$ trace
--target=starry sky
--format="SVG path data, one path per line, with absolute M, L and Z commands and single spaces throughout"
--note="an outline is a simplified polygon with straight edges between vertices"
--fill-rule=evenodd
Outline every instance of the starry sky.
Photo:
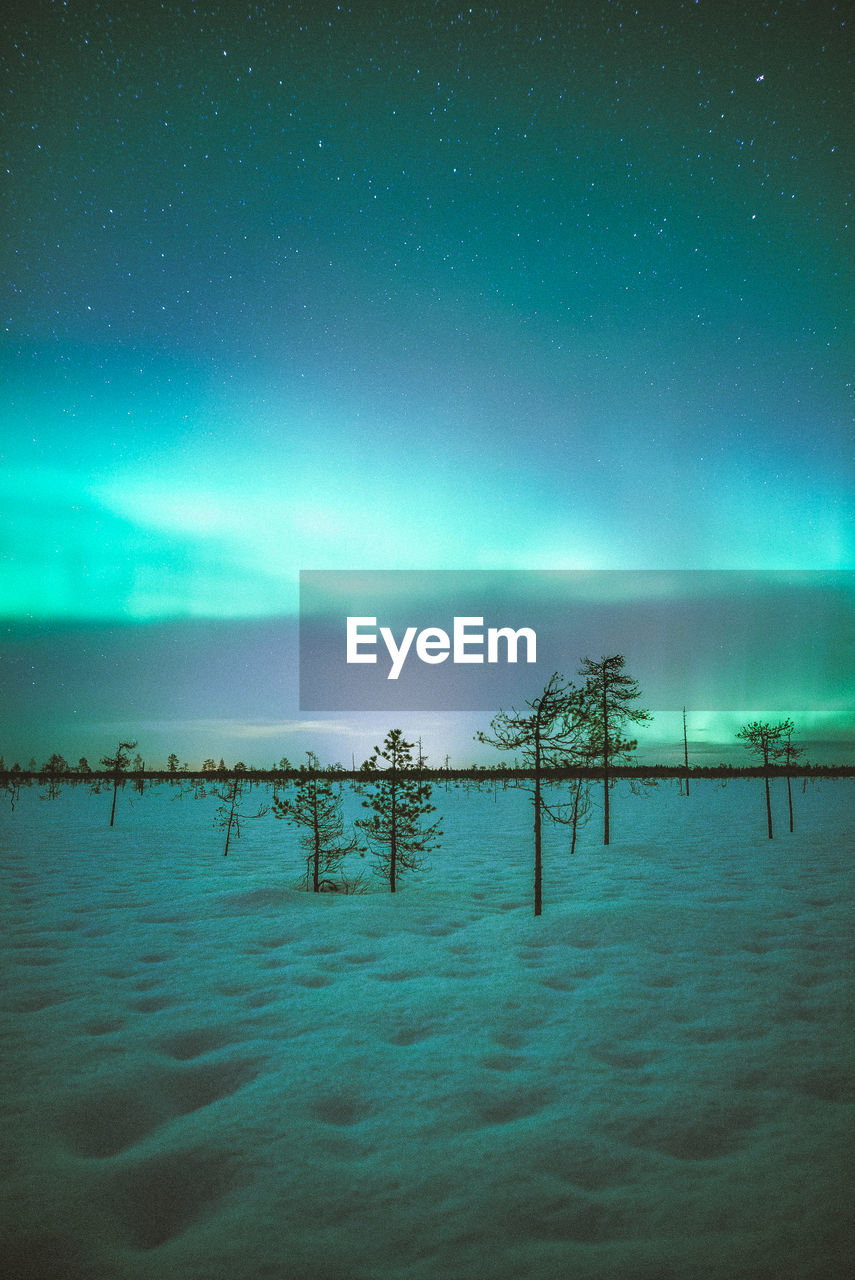
M 2 644 L 6 755 L 103 753 L 117 732 L 146 738 L 155 761 L 168 752 L 277 758 L 313 747 L 331 758 L 371 750 L 368 722 L 301 720 L 295 699 L 297 579 L 300 569 L 837 570 L 853 568 L 852 265 L 848 225 L 852 170 L 852 41 L 843 5 L 822 0 L 553 3 L 470 7 L 441 3 L 149 4 L 32 0 L 7 6 L 2 43 L 2 111 L 6 181 L 2 366 Z M 472 758 L 471 724 L 436 723 L 431 752 Z M 833 690 L 837 732 L 854 718 Z

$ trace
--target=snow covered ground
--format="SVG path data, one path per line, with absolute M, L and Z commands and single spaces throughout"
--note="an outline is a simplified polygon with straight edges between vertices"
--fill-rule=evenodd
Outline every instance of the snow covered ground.
M 13 1280 L 545 1280 L 833 1279 L 855 1274 L 851 1245 L 853 1140 L 852 977 L 853 781 L 796 784 L 796 834 L 787 833 L 784 783 L 775 782 L 776 840 L 767 841 L 761 782 L 697 782 L 688 800 L 669 782 L 638 796 L 614 793 L 612 846 L 604 850 L 595 814 L 571 861 L 560 829 L 546 839 L 543 917 L 532 917 L 530 799 L 524 791 L 436 792 L 446 836 L 429 872 L 405 882 L 399 895 L 315 896 L 293 890 L 300 858 L 295 830 L 270 816 L 249 824 L 224 860 L 211 800 L 173 800 L 164 786 L 140 798 L 120 793 L 115 829 L 108 828 L 109 796 L 69 790 L 46 802 L 32 789 L 0 814 L 3 1187 L 0 1257 Z

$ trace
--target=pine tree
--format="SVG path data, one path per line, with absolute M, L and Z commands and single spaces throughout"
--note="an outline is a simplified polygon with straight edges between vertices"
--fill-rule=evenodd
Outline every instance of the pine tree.
M 122 742 L 118 744 L 117 751 L 113 757 L 103 757 L 100 762 L 107 770 L 111 771 L 113 782 L 113 790 L 110 826 L 114 825 L 116 806 L 117 792 L 120 780 L 123 780 L 123 774 L 127 771 L 129 760 L 129 752 L 137 747 L 136 741 L 130 743 Z
M 543 797 L 543 770 L 572 762 L 584 762 L 584 730 L 587 722 L 584 697 L 581 691 L 554 673 L 541 694 L 527 705 L 530 715 L 512 710 L 511 715 L 500 711 L 491 723 L 492 736 L 480 731 L 476 739 L 504 750 L 520 751 L 523 759 L 534 774 L 534 915 L 542 915 L 542 824 L 544 815 L 553 821 L 573 825 L 572 852 L 575 848 L 577 826 L 588 812 L 588 791 L 579 778 L 572 805 L 549 808 Z
M 625 660 L 622 654 L 603 658 L 597 664 L 586 657 L 580 672 L 585 679 L 586 708 L 589 726 L 588 750 L 592 761 L 602 762 L 604 781 L 604 846 L 610 843 L 609 793 L 611 784 L 610 769 L 615 762 L 628 759 L 637 746 L 637 741 L 622 737 L 622 728 L 625 723 L 642 723 L 652 718 L 647 710 L 628 705 L 641 695 L 637 681 L 624 672 Z
M 804 748 L 792 743 L 793 724 L 789 720 L 785 722 L 787 738 L 785 742 L 775 752 L 776 758 L 782 760 L 787 770 L 786 774 L 789 816 L 789 831 L 793 834 L 794 828 L 791 777 L 790 769 L 804 753 Z
M 47 781 L 48 789 L 45 797 L 53 801 L 61 792 L 63 779 L 71 772 L 70 766 L 62 755 L 55 753 L 42 765 L 41 772 L 42 781 Z
M 390 892 L 396 892 L 398 878 L 403 871 L 418 871 L 428 869 L 423 856 L 438 847 L 441 834 L 441 820 L 425 827 L 422 820 L 436 808 L 430 802 L 432 787 L 423 777 L 412 757 L 413 744 L 405 741 L 401 730 L 393 729 L 386 736 L 382 749 L 375 745 L 374 754 L 361 766 L 373 789 L 373 794 L 362 803 L 364 807 L 374 811 L 370 817 L 357 820 L 356 826 L 364 832 L 375 861 L 375 870 L 389 881 Z
M 768 722 L 753 721 L 744 725 L 736 735 L 738 739 L 743 739 L 746 748 L 754 753 L 762 756 L 764 775 L 768 838 L 773 840 L 773 829 L 770 794 L 769 767 L 771 759 L 778 753 L 782 737 L 791 735 L 793 727 L 792 721 L 786 720 L 773 725 Z
M 345 840 L 341 788 L 326 778 L 319 776 L 319 760 L 314 752 L 308 751 L 308 765 L 301 765 L 296 783 L 297 792 L 293 799 L 273 799 L 273 811 L 276 818 L 285 819 L 304 829 L 299 841 L 306 852 L 306 887 L 311 886 L 313 892 L 336 891 L 342 886 L 341 865 L 347 855 L 361 850 L 355 837 L 349 841 Z
M 46 775 L 59 776 L 67 774 L 71 771 L 71 767 L 62 755 L 55 753 L 42 765 L 41 773 Z

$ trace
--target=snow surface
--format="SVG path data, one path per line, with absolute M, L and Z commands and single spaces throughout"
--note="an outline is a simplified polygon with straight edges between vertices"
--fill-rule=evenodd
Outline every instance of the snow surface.
M 52 802 L 31 791 L 2 812 L 2 1123 L 5 1149 L 0 1256 L 13 1280 L 471 1280 L 651 1280 L 823 1278 L 855 1275 L 851 1245 L 853 1100 L 851 922 L 853 781 L 796 784 L 796 834 L 787 833 L 784 783 L 774 782 L 777 839 L 768 842 L 760 781 L 695 782 L 690 799 L 666 782 L 642 795 L 614 792 L 612 845 L 604 850 L 595 813 L 571 861 L 563 830 L 546 837 L 543 917 L 532 917 L 531 798 L 521 790 L 435 792 L 446 835 L 429 872 L 407 879 L 398 895 L 316 896 L 293 889 L 301 868 L 297 832 L 270 816 L 248 824 L 225 860 L 211 800 L 173 799 L 165 786 L 141 797 L 120 793 L 115 829 L 108 828 L 110 795 L 68 789 Z

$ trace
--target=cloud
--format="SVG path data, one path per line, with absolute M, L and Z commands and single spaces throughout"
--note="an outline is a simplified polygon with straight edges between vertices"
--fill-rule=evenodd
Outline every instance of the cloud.
M 364 735 L 365 729 L 355 724 L 331 720 L 287 720 L 272 722 L 234 720 L 223 718 L 181 720 L 163 719 L 133 721 L 139 733 L 180 733 L 185 735 L 197 733 L 234 739 L 255 740 L 282 738 L 298 733 L 320 733 L 345 737 L 356 737 Z M 91 722 L 87 727 L 95 730 L 125 731 L 124 722 Z
M 221 722 L 221 729 L 232 736 L 248 739 L 259 739 L 281 737 L 296 733 L 321 733 L 346 737 L 358 737 L 364 734 L 363 730 L 354 725 L 336 721 L 311 720 L 287 721 L 272 724 Z

